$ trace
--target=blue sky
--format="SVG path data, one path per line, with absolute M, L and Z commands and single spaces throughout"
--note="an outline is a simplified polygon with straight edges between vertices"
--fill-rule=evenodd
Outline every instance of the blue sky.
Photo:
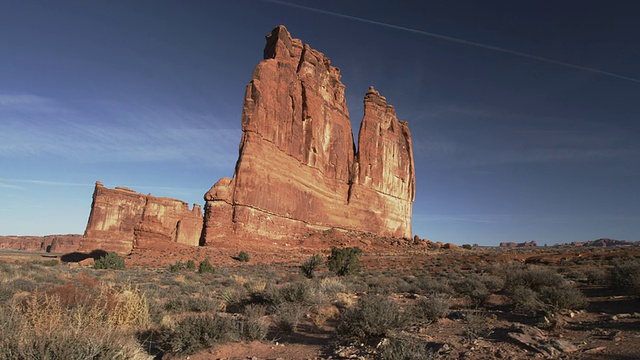
M 356 133 L 363 113 L 362 100 L 370 84 L 376 87 L 408 122 L 413 136 L 417 175 L 417 190 L 412 227 L 417 235 L 437 241 L 494 245 L 502 241 L 555 243 L 608 237 L 639 241 L 640 225 L 640 80 L 640 25 L 636 17 L 640 9 L 638 2 L 552 1 L 412 1 L 390 2 L 360 1 L 94 1 L 30 1 L 6 0 L 0 3 L 0 184 L 0 235 L 35 235 L 83 232 L 88 218 L 94 181 L 99 180 L 109 187 L 127 186 L 137 191 L 202 204 L 202 196 L 220 177 L 232 176 L 241 134 L 240 121 L 244 91 L 255 65 L 261 60 L 265 34 L 278 24 L 285 24 L 293 35 L 326 54 L 342 72 L 352 122 Z

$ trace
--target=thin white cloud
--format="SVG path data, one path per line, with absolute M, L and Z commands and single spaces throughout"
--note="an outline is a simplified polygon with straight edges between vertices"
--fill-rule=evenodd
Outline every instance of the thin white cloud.
M 0 188 L 9 189 L 23 190 L 26 188 L 15 185 L 6 183 L 4 183 L 0 182 Z M 5 179 L 0 179 L 0 180 L 4 180 Z
M 414 151 L 417 159 L 425 160 L 427 164 L 449 167 L 477 167 L 481 166 L 523 163 L 584 162 L 620 159 L 640 158 L 640 151 L 634 134 L 627 130 L 611 124 L 583 120 L 551 117 L 542 117 L 529 114 L 521 114 L 498 109 L 479 109 L 471 107 L 445 105 L 436 107 L 428 112 L 414 113 L 417 121 L 429 122 L 436 130 L 429 131 L 425 136 L 421 137 L 414 133 Z M 438 126 L 442 123 L 447 123 L 446 127 Z
M 630 77 L 607 71 L 605 71 L 595 68 L 570 63 L 546 57 L 501 47 L 449 36 L 391 24 L 354 16 L 324 10 L 304 5 L 296 4 L 287 1 L 275 0 L 262 0 L 267 2 L 304 10 L 316 13 L 355 21 L 384 27 L 425 36 L 445 41 L 488 50 L 496 52 L 520 57 L 561 66 L 564 67 L 606 76 L 637 83 L 640 83 L 640 79 Z
M 7 106 L 0 107 L 0 116 L 4 120 L 0 124 L 0 157 L 46 156 L 51 155 L 86 163 L 117 162 L 148 162 L 181 161 L 195 166 L 232 169 L 237 158 L 237 150 L 241 135 L 238 121 L 233 121 L 237 128 L 222 125 L 213 115 L 190 112 L 178 109 L 164 109 L 145 106 L 126 108 L 115 106 L 104 110 L 103 114 L 95 115 L 71 108 L 52 100 L 30 95 L 5 95 L 0 98 Z M 36 113 L 28 111 L 33 104 L 43 104 Z M 22 104 L 24 111 L 16 111 L 16 104 Z

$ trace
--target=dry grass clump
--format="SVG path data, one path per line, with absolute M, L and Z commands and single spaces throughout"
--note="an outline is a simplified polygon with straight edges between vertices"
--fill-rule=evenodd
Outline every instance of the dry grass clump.
M 59 295 L 36 291 L 20 299 L 15 299 L 0 311 L 0 359 L 146 359 L 150 357 L 143 351 L 133 335 L 135 331 L 146 327 L 149 323 L 149 316 L 145 296 L 136 289 L 126 286 L 119 288 L 103 286 L 91 304 L 81 303 L 72 304 L 68 301 L 63 301 Z

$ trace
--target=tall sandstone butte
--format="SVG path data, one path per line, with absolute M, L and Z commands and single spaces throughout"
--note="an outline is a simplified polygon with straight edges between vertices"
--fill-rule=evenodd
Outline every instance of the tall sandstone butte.
M 95 187 L 90 215 L 83 239 L 80 245 L 80 251 L 102 250 L 128 254 L 136 247 L 143 247 L 148 244 L 160 241 L 168 241 L 197 246 L 200 242 L 203 223 L 202 211 L 199 205 L 194 204 L 193 209 L 189 209 L 189 205 L 182 201 L 170 198 L 141 194 L 124 187 L 117 187 L 113 189 L 107 189 L 98 180 Z
M 226 243 L 228 236 L 260 236 L 275 239 L 331 228 L 354 230 L 394 237 L 411 237 L 411 218 L 415 189 L 415 175 L 411 136 L 406 122 L 398 121 L 394 108 L 371 86 L 364 99 L 365 111 L 359 134 L 358 153 L 356 151 L 340 73 L 322 53 L 291 37 L 285 26 L 277 26 L 267 37 L 263 60 L 258 64 L 246 89 L 242 118 L 242 137 L 234 177 L 220 179 L 205 195 L 204 242 L 208 245 Z

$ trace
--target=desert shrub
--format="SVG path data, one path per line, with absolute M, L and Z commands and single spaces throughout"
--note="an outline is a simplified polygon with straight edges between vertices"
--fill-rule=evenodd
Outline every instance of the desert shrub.
M 400 329 L 403 325 L 405 320 L 397 304 L 386 297 L 378 295 L 366 295 L 361 298 L 356 306 L 345 309 L 341 315 L 338 326 L 339 333 L 362 341 L 382 337 L 386 337 L 394 331 Z
M 511 271 L 506 273 L 505 284 L 505 291 L 510 292 L 514 289 L 521 286 L 527 288 L 538 291 L 545 287 L 561 286 L 564 282 L 564 279 L 557 273 L 551 269 L 537 268 L 527 268 Z
M 465 318 L 464 333 L 466 337 L 470 342 L 477 339 L 489 336 L 491 332 L 491 329 L 488 324 L 486 316 L 480 312 L 472 312 L 474 313 L 467 314 Z
M 479 280 L 483 282 L 488 290 L 491 292 L 496 292 L 502 290 L 504 286 L 505 281 L 504 278 L 499 277 L 494 275 L 482 274 L 484 275 L 478 276 Z
M 54 259 L 49 259 L 51 260 L 45 260 L 33 261 L 29 262 L 32 264 L 39 265 L 43 266 L 48 267 L 58 266 L 60 263 L 59 261 Z
M 15 293 L 15 289 L 13 289 L 3 284 L 3 286 L 0 286 L 0 304 L 7 302 L 11 299 L 12 299 Z
M 185 265 L 186 270 L 193 271 L 197 270 L 195 262 L 192 260 L 188 260 Z
M 35 287 L 37 287 L 35 283 L 29 280 L 21 278 L 17 278 L 10 282 L 10 286 L 16 290 L 19 291 L 31 292 L 37 288 Z
M 244 308 L 244 318 L 241 319 L 239 323 L 239 331 L 243 339 L 249 341 L 260 341 L 264 339 L 268 332 L 269 325 L 263 318 L 266 312 L 265 306 L 261 305 L 251 304 Z
M 95 260 L 94 263 L 94 269 L 125 269 L 125 263 L 124 259 L 114 252 L 109 252 L 104 256 Z
M 477 307 L 485 304 L 491 294 L 484 282 L 483 282 L 476 276 L 468 276 L 458 281 L 453 284 L 454 289 L 458 295 L 464 297 L 468 297 L 473 305 Z
M 268 289 L 265 294 L 266 301 L 276 305 L 286 302 L 298 303 L 303 304 L 309 302 L 314 293 L 309 283 L 305 282 L 293 282 L 279 287 L 273 286 Z
M 581 292 L 563 279 L 562 276 L 550 269 L 534 268 L 525 268 L 512 271 L 506 274 L 505 287 L 505 291 L 510 298 L 515 308 L 521 310 L 529 312 L 544 311 L 555 311 L 563 309 L 582 308 L 587 304 L 586 299 Z
M 470 250 L 472 249 L 472 245 L 470 244 L 463 244 L 462 247 L 463 249 Z
M 411 316 L 411 321 L 418 323 L 429 323 L 437 321 L 439 319 L 445 317 L 451 304 L 451 300 L 449 296 L 444 294 L 430 294 L 425 298 L 418 300 L 414 305 L 410 307 L 409 312 Z
M 274 322 L 276 326 L 280 331 L 287 332 L 291 332 L 295 331 L 299 323 L 302 318 L 306 313 L 307 309 L 304 305 L 297 303 L 285 302 L 276 306 L 273 316 L 274 316 Z
M 576 309 L 583 308 L 587 305 L 587 301 L 582 292 L 578 289 L 565 283 L 561 286 L 555 287 L 546 287 L 540 290 L 539 298 L 547 305 L 556 310 L 565 309 Z
M 220 291 L 219 295 L 228 311 L 236 311 L 244 306 L 244 305 L 248 299 L 248 294 L 246 289 L 241 286 L 236 285 L 234 286 L 226 287 Z
M 309 278 L 313 278 L 314 276 L 315 271 L 318 267 L 322 265 L 323 261 L 323 259 L 322 255 L 318 254 L 314 254 L 302 263 L 300 267 L 305 276 Z
M 343 293 L 348 291 L 348 287 L 345 283 L 341 281 L 341 278 L 329 277 L 321 279 L 317 285 L 321 292 L 329 296 L 333 296 L 339 293 Z
M 181 313 L 186 311 L 193 312 L 214 312 L 220 309 L 220 302 L 216 300 L 206 297 L 179 296 L 168 300 L 165 304 L 164 309 L 172 313 Z
M 405 337 L 393 338 L 389 339 L 389 343 L 383 347 L 379 355 L 380 360 L 422 360 L 437 359 L 437 352 L 430 348 L 428 343 L 425 341 L 413 338 Z
M 340 276 L 352 274 L 358 272 L 360 268 L 360 257 L 363 251 L 358 247 L 352 247 L 342 248 L 331 247 L 331 254 L 328 258 L 327 263 L 329 270 Z
M 232 319 L 217 315 L 196 315 L 188 316 L 177 322 L 173 329 L 163 329 L 159 337 L 160 347 L 166 352 L 183 355 L 189 355 L 203 349 L 212 348 L 218 343 L 234 339 L 237 335 L 237 329 Z
M 609 274 L 606 270 L 598 268 L 596 269 L 591 269 L 586 272 L 586 277 L 587 283 L 595 285 L 602 285 L 606 284 L 608 279 L 609 279 Z
M 453 290 L 449 283 L 446 279 L 439 278 L 435 278 L 428 276 L 423 276 L 416 279 L 415 286 L 419 293 L 424 294 L 439 293 L 452 294 Z
M 631 261 L 618 262 L 611 268 L 609 276 L 610 285 L 613 290 L 635 295 L 640 295 L 640 260 L 635 260 Z
M 190 260 L 186 263 L 179 260 L 174 263 L 170 264 L 168 268 L 171 273 L 181 272 L 187 270 L 195 270 L 195 262 L 194 264 L 192 260 Z M 188 269 L 187 265 L 190 261 L 193 265 L 193 269 Z
M 210 262 L 208 258 L 200 262 L 200 263 L 198 267 L 198 273 L 204 274 L 206 273 L 213 274 L 215 273 L 215 269 L 211 263 Z
M 238 261 L 243 262 L 248 262 L 250 261 L 250 257 L 248 253 L 244 251 L 240 251 L 236 257 Z

